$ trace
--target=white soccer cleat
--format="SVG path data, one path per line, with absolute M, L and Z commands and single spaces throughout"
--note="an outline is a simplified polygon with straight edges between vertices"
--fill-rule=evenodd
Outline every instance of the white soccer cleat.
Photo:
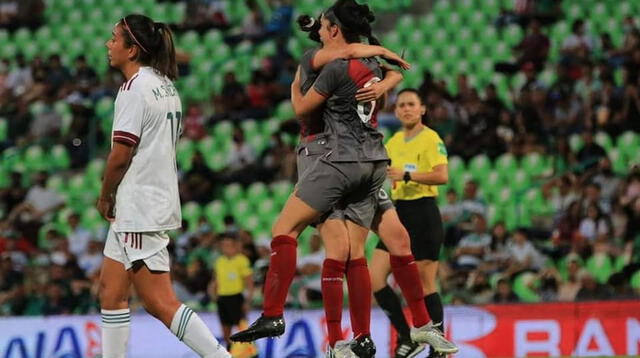
M 352 351 L 350 346 L 351 342 L 342 340 L 337 342 L 336 343 L 334 348 L 328 347 L 326 358 L 358 358 L 358 356 Z
M 429 344 L 435 351 L 445 353 L 454 353 L 458 352 L 458 347 L 446 339 L 438 328 L 430 322 L 421 327 L 411 329 L 410 336 L 413 342 Z

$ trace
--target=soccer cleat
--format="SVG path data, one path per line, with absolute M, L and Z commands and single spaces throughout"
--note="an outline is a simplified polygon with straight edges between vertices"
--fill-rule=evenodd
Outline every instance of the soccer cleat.
M 430 345 L 435 351 L 445 353 L 455 353 L 459 350 L 453 343 L 449 342 L 432 322 L 430 322 L 423 326 L 418 328 L 412 328 L 410 334 L 412 341 L 419 343 L 425 343 Z
M 261 338 L 281 336 L 285 331 L 285 322 L 283 316 L 273 317 L 266 317 L 262 314 L 256 321 L 245 330 L 236 333 L 230 336 L 230 340 L 237 342 L 251 342 Z
M 437 352 L 433 350 L 432 350 L 428 356 L 426 357 L 429 358 L 447 358 L 448 355 L 445 353 Z
M 418 343 L 409 341 L 407 342 L 401 342 L 397 344 L 395 351 L 395 358 L 412 358 L 416 356 L 420 353 L 425 350 L 425 345 Z
M 351 349 L 351 342 L 345 341 L 338 341 L 333 348 L 329 347 L 327 351 L 326 358 L 359 358 Z
M 361 335 L 355 339 L 350 342 L 351 349 L 357 357 L 362 358 L 370 358 L 375 357 L 376 347 L 370 335 Z

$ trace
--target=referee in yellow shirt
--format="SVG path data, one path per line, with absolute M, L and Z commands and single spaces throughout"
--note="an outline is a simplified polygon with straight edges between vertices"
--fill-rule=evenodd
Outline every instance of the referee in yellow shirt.
M 443 223 L 436 201 L 438 193 L 437 185 L 447 184 L 448 178 L 448 168 L 447 153 L 444 143 L 437 133 L 422 123 L 427 108 L 416 89 L 404 89 L 398 93 L 395 112 L 403 127 L 387 142 L 386 146 L 391 162 L 387 177 L 393 181 L 392 196 L 400 220 L 409 233 L 412 252 L 416 260 L 422 281 L 427 309 L 432 320 L 442 331 L 443 309 L 441 299 L 436 290 L 436 279 L 439 253 L 444 237 Z M 379 305 L 390 315 L 391 321 L 398 332 L 404 331 L 407 326 L 397 295 L 386 295 L 380 296 Z M 389 254 L 381 240 L 374 252 L 371 266 L 376 268 L 378 260 L 389 260 Z M 408 357 L 412 354 L 407 350 L 407 356 L 397 350 L 396 357 Z M 429 357 L 445 357 L 433 351 Z
M 229 349 L 231 342 L 229 338 L 233 327 L 240 324 L 246 317 L 248 306 L 252 300 L 254 287 L 251 265 L 249 259 L 241 253 L 240 244 L 236 238 L 228 234 L 223 234 L 220 244 L 221 256 L 215 260 L 214 266 L 215 274 L 215 278 L 211 283 L 209 291 L 213 299 L 217 301 L 218 311 L 219 316 L 223 330 L 224 337 Z M 245 288 L 248 290 L 246 300 L 244 294 Z

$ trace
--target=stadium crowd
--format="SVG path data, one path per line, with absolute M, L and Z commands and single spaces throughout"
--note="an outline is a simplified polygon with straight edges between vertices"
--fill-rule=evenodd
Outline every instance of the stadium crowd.
M 447 236 L 438 278 L 446 303 L 469 304 L 638 298 L 640 291 L 631 287 L 633 274 L 640 269 L 640 168 L 610 157 L 607 149 L 593 138 L 598 131 L 616 139 L 627 131 L 640 132 L 640 31 L 632 16 L 623 22 L 625 34 L 622 44 L 613 44 L 608 34 L 588 34 L 583 20 L 574 21 L 570 35 L 562 42 L 560 60 L 551 64 L 548 57 L 551 41 L 536 17 L 527 22 L 528 33 L 514 49 L 514 62 L 496 64 L 496 70 L 511 76 L 523 72 L 526 81 L 518 88 L 510 88 L 510 98 L 500 97 L 495 85 L 472 86 L 467 75 L 461 73 L 452 84 L 425 72 L 419 90 L 428 105 L 428 122 L 446 142 L 450 158 L 458 157 L 468 162 L 483 152 L 493 161 L 510 152 L 517 159 L 535 153 L 551 157 L 552 170 L 544 172 L 530 185 L 539 187 L 546 210 L 531 214 L 531 222 L 525 229 L 502 221 L 490 222 L 490 205 L 477 178 L 466 178 L 458 191 L 452 185 L 441 190 L 443 215 Z M 0 315 L 42 315 L 97 312 L 97 285 L 106 231 L 92 231 L 82 225 L 79 211 L 68 215 L 65 230 L 46 229 L 48 223 L 68 204 L 58 192 L 47 186 L 48 172 L 11 173 L 8 185 L 0 190 Z M 57 55 L 28 60 L 22 55 L 0 61 L 0 117 L 8 117 L 8 136 L 0 147 L 63 144 L 71 155 L 71 173 L 85 170 L 90 158 L 90 147 L 107 148 L 110 135 L 91 122 L 96 116 L 96 104 L 102 97 L 115 97 L 123 78 L 111 69 L 101 78 L 80 55 L 69 69 Z M 221 185 L 236 182 L 247 185 L 255 181 L 296 180 L 294 144 L 285 139 L 298 131 L 295 119 L 284 122 L 261 153 L 245 140 L 240 122 L 245 118 L 266 119 L 289 94 L 289 86 L 297 67 L 292 55 L 279 53 L 264 60 L 245 86 L 229 71 L 220 92 L 204 103 L 185 103 L 184 136 L 195 142 L 206 139 L 209 127 L 224 120 L 233 121 L 233 146 L 222 169 L 213 170 L 198 151 L 193 155 L 191 169 L 180 171 L 181 200 L 206 204 L 217 197 Z M 196 225 L 186 221 L 170 246 L 175 287 L 180 299 L 202 309 L 212 309 L 209 287 L 215 260 L 220 256 L 218 237 L 232 234 L 251 263 L 257 288 L 263 282 L 270 255 L 268 240 L 242 228 L 231 215 L 224 217 L 224 230 L 215 230 L 204 216 Z M 312 308 L 321 298 L 318 278 L 323 257 L 320 242 L 315 233 L 299 259 L 299 274 L 290 299 L 290 304 Z M 72 109 L 71 129 L 61 136 L 62 119 L 54 105 L 65 100 Z M 399 128 L 393 116 L 393 93 L 379 117 L 382 127 Z M 243 33 L 228 37 L 231 42 L 254 36 L 259 16 L 256 9 L 254 23 L 248 20 Z M 554 68 L 556 80 L 548 84 L 539 76 L 542 68 Z M 44 108 L 36 114 L 28 109 L 35 101 L 43 101 Z M 581 146 L 574 149 L 566 138 L 579 134 Z M 254 304 L 261 300 L 257 293 Z

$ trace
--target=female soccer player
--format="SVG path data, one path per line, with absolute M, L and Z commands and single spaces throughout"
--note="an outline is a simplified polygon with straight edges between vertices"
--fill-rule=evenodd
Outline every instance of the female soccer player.
M 443 318 L 443 308 L 435 283 L 440 248 L 444 237 L 441 217 L 435 198 L 438 194 L 437 185 L 447 184 L 448 178 L 447 153 L 443 142 L 437 133 L 422 123 L 426 108 L 416 89 L 404 89 L 398 94 L 395 113 L 402 123 L 402 130 L 394 135 L 387 143 L 386 147 L 392 162 L 387 174 L 393 182 L 392 197 L 395 201 L 398 217 L 409 233 L 412 251 L 419 270 L 425 296 L 424 301 L 434 324 L 442 330 Z M 378 304 L 388 316 L 399 334 L 399 342 L 396 352 L 396 357 L 407 357 L 410 352 L 417 350 L 410 337 L 410 331 L 406 321 L 398 298 L 386 283 L 388 274 L 393 270 L 393 258 L 390 265 L 390 251 L 382 240 L 374 251 L 371 267 L 372 286 Z M 438 357 L 443 356 L 433 345 L 431 356 Z
M 162 322 L 182 341 L 201 357 L 226 358 L 231 356 L 218 342 L 197 314 L 177 300 L 171 285 L 169 256 L 166 248 L 169 241 L 167 231 L 181 227 L 181 218 L 176 163 L 175 145 L 181 131 L 181 101 L 172 81 L 176 78 L 177 72 L 173 39 L 168 26 L 141 15 L 127 15 L 114 26 L 111 39 L 107 43 L 109 64 L 123 73 L 126 79 L 116 98 L 111 151 L 107 160 L 101 192 L 97 205 L 99 212 L 111 223 L 104 251 L 104 258 L 100 280 L 100 301 L 102 317 L 102 352 L 104 358 L 125 358 L 130 327 L 129 286 L 133 284 L 147 311 Z
M 371 229 L 379 235 L 384 245 L 388 246 L 391 270 L 400 286 L 414 318 L 412 322 L 414 326 L 414 341 L 410 338 L 411 334 L 406 324 L 406 334 L 396 347 L 396 358 L 414 357 L 424 349 L 424 345 L 417 343 L 427 341 L 439 351 L 453 353 L 458 350 L 454 345 L 444 339 L 436 327 L 429 329 L 423 324 L 429 320 L 420 278 L 410 247 L 409 235 L 400 220 L 393 204 L 385 191 L 381 189 L 378 201 L 376 216 Z M 307 51 L 301 61 L 301 78 L 308 78 L 302 85 L 303 92 L 312 85 L 307 82 L 314 80 L 318 69 L 331 60 L 351 56 L 356 57 L 373 56 L 377 50 L 382 56 L 399 62 L 405 70 L 409 65 L 395 55 L 379 47 L 360 44 L 349 44 L 343 47 L 318 49 Z M 350 259 L 347 268 L 347 280 L 349 288 L 349 304 L 354 335 L 358 335 L 357 329 L 363 307 L 362 303 L 365 298 L 357 294 L 362 284 L 369 284 L 368 277 L 363 277 L 357 270 L 361 268 L 367 269 L 366 260 L 362 259 Z M 398 82 L 388 81 L 394 84 L 390 86 L 383 85 L 396 73 L 392 72 L 382 81 L 360 90 L 355 98 L 362 102 L 374 100 L 394 86 Z M 307 16 L 299 17 L 299 23 L 303 30 L 310 32 L 310 38 L 319 40 L 318 30 L 319 24 Z M 388 290 L 380 290 L 376 296 L 377 300 L 387 302 Z M 430 335 L 428 337 L 418 337 L 419 332 Z M 305 156 L 299 154 L 299 164 Z M 318 127 L 312 125 L 308 128 Z M 384 309 L 389 308 L 383 304 Z M 366 327 L 369 327 L 367 319 Z M 415 329 L 425 327 L 421 330 Z

